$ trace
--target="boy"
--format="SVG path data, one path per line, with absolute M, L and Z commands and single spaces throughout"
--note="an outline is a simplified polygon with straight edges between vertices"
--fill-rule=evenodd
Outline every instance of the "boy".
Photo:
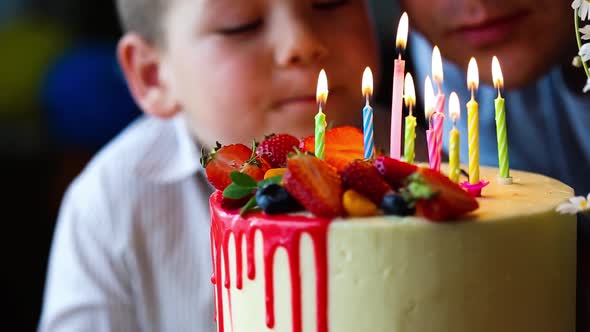
M 360 0 L 118 0 L 118 7 L 127 32 L 120 41 L 118 54 L 122 68 L 134 98 L 145 113 L 151 115 L 135 123 L 99 154 L 66 193 L 60 214 L 51 255 L 40 331 L 214 331 L 210 257 L 208 199 L 211 192 L 199 163 L 200 147 L 211 148 L 216 141 L 247 143 L 266 134 L 284 132 L 304 137 L 313 133 L 313 117 L 316 112 L 315 91 L 319 69 L 326 68 L 331 89 L 326 114 L 334 125 L 359 124 L 362 104 L 360 81 L 365 66 L 370 66 L 378 73 L 376 51 L 365 2 Z
M 432 45 L 437 44 L 446 60 L 444 92 L 458 91 L 463 105 L 470 99 L 465 73 L 470 57 L 477 58 L 482 83 L 476 95 L 480 108 L 480 162 L 485 165 L 497 165 L 497 147 L 494 114 L 494 100 L 497 96 L 497 90 L 492 87 L 491 59 L 494 55 L 498 56 L 504 75 L 508 133 L 510 161 L 511 168 L 533 171 L 555 177 L 573 187 L 578 195 L 586 195 L 590 190 L 590 130 L 590 97 L 581 94 L 586 79 L 583 70 L 571 67 L 571 59 L 577 52 L 574 35 L 571 1 L 543 0 L 496 1 L 480 0 L 455 1 L 451 0 L 402 0 L 401 5 L 408 13 L 415 33 L 409 43 L 417 73 L 418 90 L 423 90 L 424 77 L 430 74 Z M 467 135 L 467 114 L 464 106 L 458 127 L 463 135 Z M 462 162 L 467 163 L 467 139 L 461 139 Z M 446 121 L 445 133 L 450 129 L 451 121 Z M 448 136 L 445 135 L 444 147 L 448 147 Z

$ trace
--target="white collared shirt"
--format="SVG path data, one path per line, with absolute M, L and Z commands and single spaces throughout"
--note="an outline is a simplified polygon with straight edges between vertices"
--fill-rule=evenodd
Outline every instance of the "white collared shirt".
M 64 197 L 51 251 L 43 308 L 39 331 L 175 331 L 207 332 L 215 331 L 213 297 L 211 281 L 210 224 L 208 205 L 208 197 L 212 191 L 203 176 L 203 170 L 199 163 L 199 153 L 185 126 L 181 116 L 165 121 L 144 117 L 134 123 L 98 154 L 71 186 Z

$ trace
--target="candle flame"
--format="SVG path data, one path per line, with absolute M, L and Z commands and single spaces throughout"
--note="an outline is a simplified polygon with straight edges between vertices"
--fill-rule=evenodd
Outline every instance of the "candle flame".
M 362 93 L 365 98 L 366 98 L 370 97 L 373 93 L 373 75 L 371 69 L 367 66 L 363 74 L 362 81 Z
M 438 46 L 434 46 L 433 52 L 432 55 L 432 78 L 434 82 L 441 85 L 444 78 L 443 66 L 442 61 L 442 57 L 439 49 Z
M 424 107 L 426 119 L 430 118 L 434 110 L 435 97 L 432 82 L 429 76 L 427 76 L 425 80 L 424 101 Z
M 401 17 L 398 26 L 396 41 L 396 48 L 400 49 L 405 50 L 406 46 L 407 46 L 407 42 L 409 30 L 409 21 L 408 16 L 406 12 L 404 12 Z
M 456 92 L 453 91 L 450 95 L 449 100 L 449 110 L 450 116 L 453 121 L 457 121 L 460 117 L 460 103 L 459 98 Z
M 324 104 L 327 102 L 328 94 L 328 82 L 326 73 L 324 69 L 323 68 L 320 72 L 318 79 L 316 98 L 318 104 Z
M 504 83 L 502 71 L 500 65 L 498 58 L 495 55 L 492 60 L 492 69 L 493 83 L 495 88 L 502 88 Z
M 416 102 L 416 97 L 414 83 L 411 73 L 407 73 L 405 77 L 404 88 L 404 98 L 406 107 L 411 107 L 415 106 Z
M 471 57 L 468 67 L 467 78 L 467 84 L 469 89 L 473 90 L 478 89 L 479 85 L 479 77 L 478 66 L 475 58 Z

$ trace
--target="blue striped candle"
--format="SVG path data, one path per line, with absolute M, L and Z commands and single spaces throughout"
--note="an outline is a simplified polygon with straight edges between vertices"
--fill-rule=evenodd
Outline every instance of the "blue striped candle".
M 375 154 L 374 140 L 373 125 L 373 108 L 367 103 L 363 110 L 363 121 L 364 143 L 364 159 L 373 159 Z
M 364 144 L 364 159 L 373 159 L 375 155 L 374 137 L 373 126 L 373 109 L 370 105 L 370 99 L 372 95 L 373 91 L 373 76 L 371 71 L 369 67 L 366 67 L 362 79 L 362 93 L 366 101 L 365 107 L 363 109 L 363 122 Z

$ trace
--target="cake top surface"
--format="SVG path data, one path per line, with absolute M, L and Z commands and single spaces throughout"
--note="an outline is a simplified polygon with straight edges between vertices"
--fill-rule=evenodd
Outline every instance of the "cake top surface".
M 497 168 L 483 167 L 481 169 L 482 178 L 486 179 L 490 182 L 489 186 L 485 188 L 484 195 L 477 200 L 480 204 L 479 209 L 473 212 L 472 216 L 479 220 L 486 220 L 499 218 L 520 217 L 533 214 L 554 211 L 558 205 L 573 195 L 573 189 L 559 181 L 543 175 L 520 171 L 510 171 L 514 180 L 512 184 L 506 185 L 499 183 L 496 178 L 498 172 Z
M 498 169 L 491 167 L 481 167 L 482 178 L 490 181 L 484 192 L 483 196 L 478 198 L 479 208 L 470 214 L 465 215 L 462 219 L 466 220 L 489 221 L 517 218 L 543 213 L 553 213 L 556 207 L 573 195 L 573 189 L 557 180 L 543 175 L 522 171 L 515 170 L 511 171 L 514 180 L 512 184 L 505 185 L 496 180 Z M 374 216 L 363 218 L 338 218 L 334 221 L 359 222 L 366 222 L 371 219 L 382 220 L 384 216 Z M 304 219 L 316 219 L 308 212 L 289 213 L 289 220 Z M 213 204 L 222 209 L 220 196 L 213 200 Z M 278 221 L 287 215 L 275 216 L 268 218 Z M 261 211 L 250 215 L 258 218 L 263 216 Z M 406 217 L 407 220 L 417 220 L 422 219 L 417 217 Z M 238 214 L 238 210 L 226 212 Z M 387 218 L 397 218 L 394 216 L 385 216 Z

